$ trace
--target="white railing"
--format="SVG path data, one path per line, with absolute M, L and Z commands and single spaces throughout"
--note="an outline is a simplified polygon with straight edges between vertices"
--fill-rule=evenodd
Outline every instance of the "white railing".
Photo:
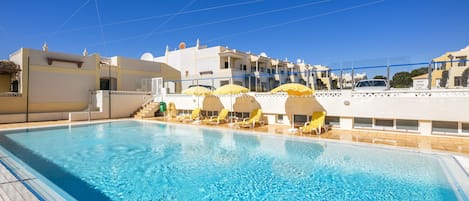
M 141 91 L 108 91 L 112 94 L 110 95 L 151 95 L 151 92 L 147 91 L 149 92 Z
M 21 97 L 22 95 L 21 93 L 15 92 L 1 92 L 0 95 L 0 97 Z
M 346 94 L 351 94 L 351 97 L 469 97 L 469 89 L 435 89 L 429 90 L 397 89 L 393 89 L 389 91 L 361 91 L 343 90 L 321 91 L 316 91 L 315 96 L 319 98 L 328 97 L 342 97 Z

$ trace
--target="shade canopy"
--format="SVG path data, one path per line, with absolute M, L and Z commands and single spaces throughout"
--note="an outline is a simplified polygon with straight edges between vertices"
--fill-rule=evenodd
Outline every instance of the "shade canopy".
M 199 86 L 195 86 L 186 89 L 182 91 L 183 94 L 199 96 L 202 96 L 211 94 L 211 92 L 208 88 Z
M 231 95 L 236 94 L 245 93 L 249 91 L 249 89 L 239 85 L 232 84 L 228 84 L 223 86 L 222 86 L 217 89 L 213 92 L 213 94 L 220 95 Z
M 304 85 L 295 83 L 287 83 L 275 88 L 269 92 L 274 93 L 285 92 L 289 95 L 296 96 L 301 96 L 310 95 L 314 94 L 314 90 Z

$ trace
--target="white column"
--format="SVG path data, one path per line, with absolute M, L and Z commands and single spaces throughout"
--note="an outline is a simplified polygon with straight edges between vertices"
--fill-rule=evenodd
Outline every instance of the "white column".
M 353 118 L 354 117 L 340 117 L 340 128 L 347 129 L 353 129 L 353 123 L 354 125 Z
M 425 135 L 431 135 L 432 131 L 432 121 L 428 120 L 419 120 L 418 123 L 418 129 L 420 133 L 420 134 Z

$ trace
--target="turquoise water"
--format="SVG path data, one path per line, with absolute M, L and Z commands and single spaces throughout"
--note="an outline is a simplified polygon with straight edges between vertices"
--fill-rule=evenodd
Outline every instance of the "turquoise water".
M 417 153 L 327 142 L 317 142 L 280 136 L 244 134 L 226 130 L 203 129 L 198 127 L 169 125 L 135 121 L 120 121 L 111 123 L 3 133 L 0 140 L 1 145 L 74 197 L 81 200 L 287 200 L 458 200 L 450 186 L 438 159 L 432 156 Z

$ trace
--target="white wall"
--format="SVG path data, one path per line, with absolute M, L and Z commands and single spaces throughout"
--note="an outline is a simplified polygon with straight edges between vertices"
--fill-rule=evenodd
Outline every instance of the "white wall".
M 147 92 L 136 92 L 116 91 L 111 91 L 111 112 L 112 118 L 118 118 L 129 117 L 144 103 L 151 98 L 151 94 Z M 106 104 L 106 97 L 103 102 L 105 106 Z
M 255 98 L 252 104 L 259 104 L 263 111 L 266 115 L 287 114 L 296 114 L 311 115 L 313 111 L 325 110 L 328 116 L 336 116 L 341 118 L 341 127 L 350 129 L 353 128 L 353 117 L 418 120 L 420 122 L 442 121 L 465 122 L 469 122 L 469 90 L 446 90 L 438 90 L 424 91 L 420 90 L 372 92 L 353 92 L 348 90 L 338 91 L 317 92 L 314 98 L 291 98 L 284 94 L 254 93 L 249 93 L 249 95 Z M 163 99 L 167 102 L 176 102 L 176 109 L 193 109 L 196 105 L 191 96 L 183 95 L 168 95 Z M 237 107 L 236 97 L 240 95 L 233 97 L 233 104 L 236 112 L 244 108 L 247 110 L 242 112 L 250 111 L 249 103 L 242 103 L 243 106 Z M 231 108 L 229 96 L 220 96 L 219 98 L 224 108 Z M 423 134 L 428 134 L 432 131 L 426 125 L 418 130 Z
M 147 101 L 151 99 L 151 94 L 147 92 L 120 91 L 111 91 L 111 118 L 123 118 L 130 117 L 135 112 Z M 90 111 L 74 112 L 70 113 L 68 117 L 70 121 L 86 120 L 91 119 L 104 119 L 109 118 L 109 91 L 97 91 L 94 99 L 96 100 L 96 105 L 92 106 L 99 108 L 99 111 Z
M 428 89 L 428 79 L 414 79 L 413 82 L 413 89 Z

